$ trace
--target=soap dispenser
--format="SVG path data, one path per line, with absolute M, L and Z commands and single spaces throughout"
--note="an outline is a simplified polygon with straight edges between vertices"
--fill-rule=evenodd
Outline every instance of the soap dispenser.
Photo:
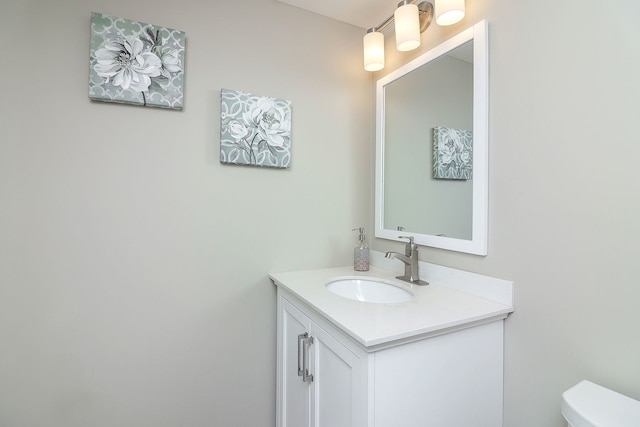
M 365 238 L 365 234 L 364 227 L 360 227 L 351 231 L 359 231 L 359 244 L 354 249 L 354 271 L 369 271 L 369 249 L 366 243 Z

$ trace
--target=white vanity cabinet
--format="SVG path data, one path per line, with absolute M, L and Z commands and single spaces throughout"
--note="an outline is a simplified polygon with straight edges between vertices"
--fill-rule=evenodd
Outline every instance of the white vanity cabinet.
M 278 294 L 278 386 L 277 405 L 278 427 L 411 427 L 425 426 L 442 427 L 472 426 L 477 427 L 496 427 L 502 425 L 502 336 L 503 332 L 502 321 L 497 321 L 392 347 L 369 352 L 354 342 L 291 294 L 279 289 Z M 299 370 L 306 370 L 314 377 L 304 382 L 305 372 L 298 375 Z M 303 337 L 305 333 L 313 340 L 306 345 Z
M 366 378 L 366 353 L 348 348 L 336 340 L 333 334 L 327 331 L 280 294 L 278 298 L 278 392 L 277 425 L 281 427 L 316 427 L 325 426 L 337 427 L 366 426 L 366 388 L 363 382 Z
M 504 320 L 512 310 L 512 282 L 464 273 L 462 282 L 472 282 L 475 294 L 461 291 L 467 285 L 458 285 L 446 269 L 441 276 L 455 285 L 443 286 L 433 281 L 430 285 L 413 289 L 412 301 L 395 304 L 379 304 L 354 301 L 333 294 L 324 286 L 333 278 L 355 274 L 348 267 L 302 272 L 279 273 L 269 275 L 277 287 L 277 427 L 500 427 L 502 423 L 503 381 L 503 344 Z M 373 268 L 368 274 L 394 281 L 393 274 Z M 476 295 L 485 287 L 490 298 Z

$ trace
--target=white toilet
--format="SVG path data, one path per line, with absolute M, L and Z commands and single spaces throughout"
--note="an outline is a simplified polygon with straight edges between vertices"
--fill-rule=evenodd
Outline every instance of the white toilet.
M 563 393 L 562 398 L 562 413 L 570 427 L 640 427 L 640 402 L 631 398 L 588 381 L 584 380 Z

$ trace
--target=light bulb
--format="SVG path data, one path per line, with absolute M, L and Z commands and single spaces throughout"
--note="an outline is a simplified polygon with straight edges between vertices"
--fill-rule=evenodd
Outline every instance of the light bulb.
M 380 32 L 374 31 L 370 31 L 363 37 L 364 57 L 364 69 L 367 71 L 377 71 L 384 68 L 384 35 Z
M 420 35 L 419 12 L 417 5 L 410 3 L 398 7 L 394 13 L 396 44 L 398 51 L 409 51 L 415 49 L 420 46 Z
M 438 25 L 445 26 L 452 25 L 462 20 L 465 14 L 465 4 L 464 0 L 435 0 L 435 11 L 436 21 Z

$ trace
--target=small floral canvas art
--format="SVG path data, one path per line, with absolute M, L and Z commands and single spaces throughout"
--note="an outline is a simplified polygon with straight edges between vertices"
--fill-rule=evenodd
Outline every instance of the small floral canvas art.
M 472 144 L 472 132 L 465 130 L 442 127 L 434 127 L 433 132 L 433 176 L 437 179 L 449 179 L 468 180 L 472 178 Z
M 291 160 L 291 101 L 261 96 L 227 89 L 221 89 L 220 162 L 234 164 L 283 168 L 289 168 Z
M 185 36 L 184 32 L 121 18 L 96 13 L 92 13 L 91 21 L 89 93 L 90 99 L 98 101 L 115 102 L 174 109 L 183 109 L 183 103 Z

